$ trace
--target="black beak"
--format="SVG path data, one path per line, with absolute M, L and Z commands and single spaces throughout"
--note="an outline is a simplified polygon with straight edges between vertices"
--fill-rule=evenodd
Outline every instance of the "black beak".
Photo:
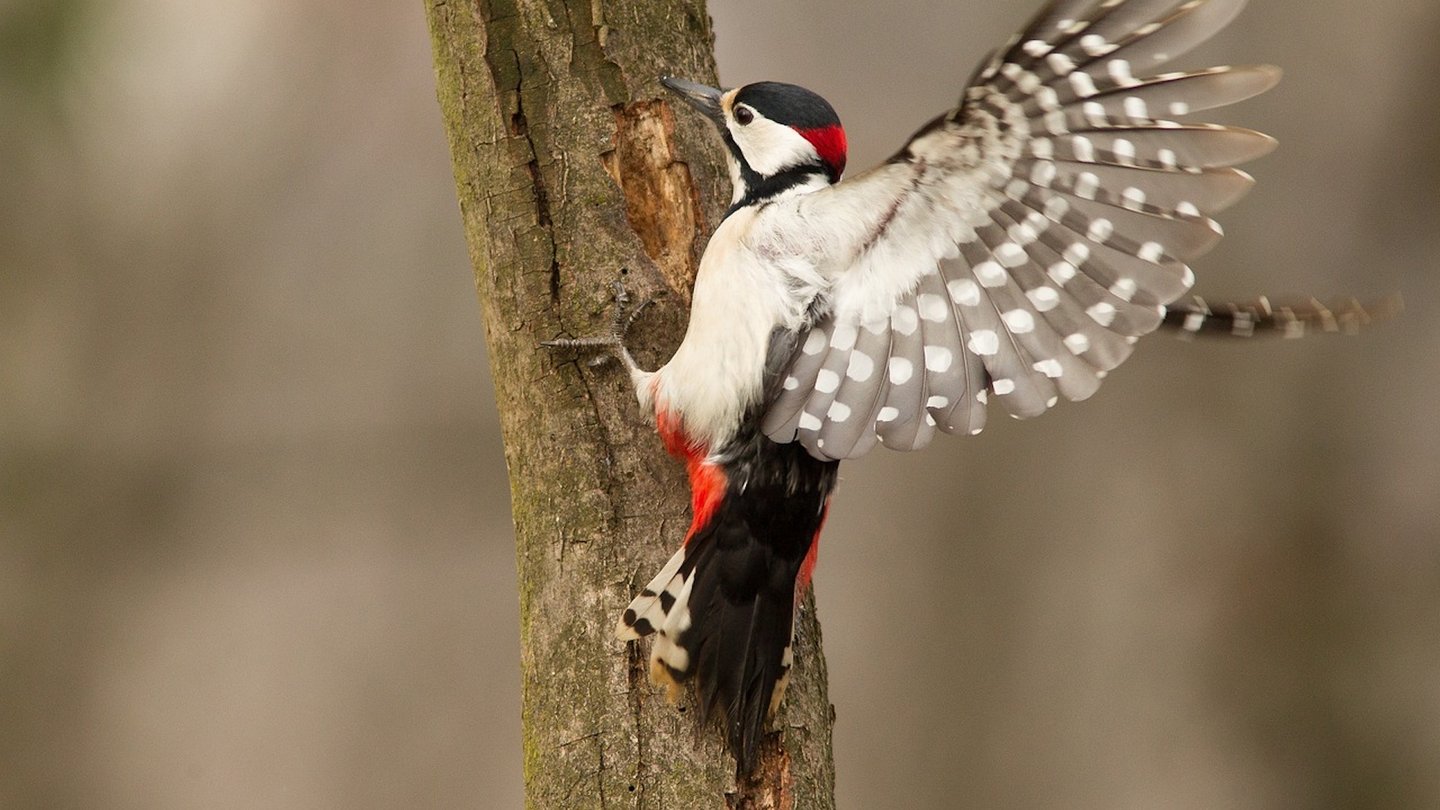
M 723 91 L 697 83 L 670 76 L 663 76 L 660 80 L 665 87 L 678 95 L 693 107 L 705 115 L 720 128 L 725 128 L 724 114 L 720 101 Z

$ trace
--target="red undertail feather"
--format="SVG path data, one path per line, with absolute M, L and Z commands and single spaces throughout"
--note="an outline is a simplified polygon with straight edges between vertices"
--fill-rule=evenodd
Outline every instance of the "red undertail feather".
M 797 603 L 810 584 L 818 561 L 818 550 L 820 535 L 823 529 L 823 525 L 828 515 L 829 502 L 827 498 L 822 508 L 819 518 L 819 524 L 815 531 L 807 553 L 802 563 L 796 582 L 796 597 Z
M 692 522 L 686 536 L 687 544 L 699 528 L 710 521 L 723 498 L 728 482 L 722 467 L 704 462 L 708 454 L 708 449 L 692 441 L 684 434 L 679 420 L 663 409 L 657 409 L 656 415 L 657 429 L 669 453 L 685 463 L 691 490 Z

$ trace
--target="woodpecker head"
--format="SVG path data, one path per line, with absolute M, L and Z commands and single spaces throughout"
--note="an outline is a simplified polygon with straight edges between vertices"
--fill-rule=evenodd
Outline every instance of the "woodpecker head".
M 716 125 L 725 143 L 735 189 L 735 202 L 758 201 L 802 185 L 836 183 L 840 178 L 846 165 L 846 136 L 834 108 L 819 95 L 795 85 L 764 81 L 725 91 L 672 77 L 663 77 L 660 82 L 704 114 Z

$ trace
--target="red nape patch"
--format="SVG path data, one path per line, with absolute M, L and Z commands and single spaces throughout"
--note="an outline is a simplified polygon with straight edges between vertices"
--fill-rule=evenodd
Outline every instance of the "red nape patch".
M 804 559 L 796 580 L 796 599 L 809 587 L 814 570 L 818 561 L 818 546 L 824 523 L 828 515 L 829 500 L 827 498 L 821 513 L 819 521 L 808 551 Z
M 832 175 L 832 182 L 838 181 L 846 166 L 848 145 L 846 135 L 842 127 L 836 124 L 824 127 L 795 130 L 810 142 L 815 148 L 820 157 L 830 170 Z
M 709 449 L 685 437 L 680 420 L 672 417 L 665 409 L 656 408 L 657 430 L 670 454 L 685 463 L 690 484 L 692 500 L 692 523 L 686 535 L 686 544 L 697 531 L 709 522 L 722 501 L 729 481 L 720 467 L 704 462 Z

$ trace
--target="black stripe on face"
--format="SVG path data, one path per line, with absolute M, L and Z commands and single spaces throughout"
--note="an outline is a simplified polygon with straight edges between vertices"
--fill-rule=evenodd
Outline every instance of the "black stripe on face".
M 814 177 L 827 175 L 824 167 L 818 164 L 804 164 L 791 167 L 769 176 L 762 175 L 750 166 L 741 150 L 728 130 L 722 130 L 722 138 L 732 159 L 739 168 L 739 180 L 742 190 L 739 198 L 726 213 L 726 217 L 738 210 L 777 196 L 787 190 L 811 181 Z

